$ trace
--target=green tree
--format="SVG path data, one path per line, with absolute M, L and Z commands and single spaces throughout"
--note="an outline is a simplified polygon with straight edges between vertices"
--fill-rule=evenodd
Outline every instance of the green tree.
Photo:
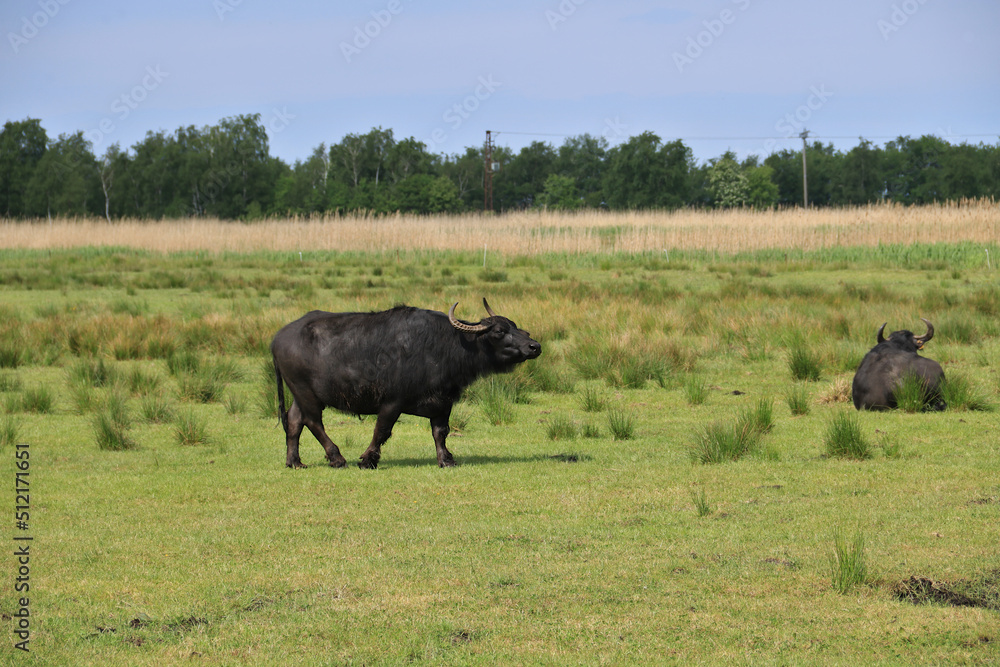
M 858 145 L 843 155 L 839 165 L 837 178 L 838 186 L 833 193 L 833 203 L 843 205 L 872 203 L 881 199 L 885 186 L 882 153 L 881 149 L 872 145 L 870 141 L 860 138 Z
M 458 195 L 462 203 L 462 208 L 472 210 L 478 210 L 483 207 L 484 193 L 483 189 L 484 169 L 484 157 L 481 149 L 468 147 L 463 155 L 454 155 L 445 157 L 440 167 L 442 174 L 448 177 L 456 187 Z M 504 149 L 501 153 L 503 158 Z
M 541 207 L 552 210 L 577 210 L 584 204 L 573 178 L 559 174 L 554 173 L 549 175 L 545 182 L 543 190 L 538 202 Z
M 748 194 L 747 203 L 751 206 L 758 209 L 764 209 L 776 206 L 778 199 L 778 185 L 772 181 L 773 170 L 765 165 L 755 165 L 744 165 L 744 170 L 747 176 L 748 186 Z
M 734 152 L 727 151 L 722 157 L 714 161 L 708 171 L 708 180 L 714 203 L 719 208 L 743 207 L 748 203 L 750 191 L 748 176 L 737 161 Z
M 679 140 L 665 144 L 653 132 L 644 132 L 613 148 L 608 153 L 608 162 L 604 177 L 605 200 L 609 207 L 618 209 L 679 208 L 689 201 L 691 187 L 691 172 L 694 166 L 690 149 Z
M 114 189 L 116 171 L 119 169 L 123 162 L 123 157 L 118 143 L 112 143 L 106 151 L 104 156 L 96 163 L 100 185 L 104 200 L 104 215 L 108 222 L 111 223 L 111 205 L 112 193 Z
M 37 166 L 47 148 L 48 139 L 39 119 L 28 118 L 23 121 L 7 121 L 0 132 L 0 215 L 7 217 L 20 217 L 26 215 L 25 200 L 25 193 Z
M 582 205 L 593 208 L 601 206 L 604 201 L 603 182 L 608 146 L 607 140 L 602 137 L 595 137 L 589 134 L 585 134 L 567 138 L 559 149 L 554 168 L 557 173 L 571 178 L 579 195 L 582 199 Z
M 543 191 L 545 182 L 554 169 L 556 154 L 552 146 L 544 142 L 535 141 L 521 149 L 515 157 L 503 165 L 501 178 L 494 178 L 494 202 L 501 210 L 531 207 Z
M 243 217 L 252 201 L 256 201 L 259 208 L 267 209 L 271 195 L 268 181 L 273 167 L 269 157 L 268 138 L 259 113 L 225 118 L 205 132 L 209 149 L 209 167 L 198 183 L 199 192 L 207 203 L 204 209 L 206 213 L 223 218 L 233 219 Z
M 39 161 L 26 190 L 26 214 L 34 216 L 84 216 L 96 214 L 100 209 L 97 163 L 91 148 L 92 144 L 84 138 L 83 130 L 72 134 L 63 134 L 49 146 Z

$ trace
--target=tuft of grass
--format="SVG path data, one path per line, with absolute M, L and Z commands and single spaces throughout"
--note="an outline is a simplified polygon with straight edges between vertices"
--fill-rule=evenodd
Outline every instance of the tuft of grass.
M 69 370 L 70 381 L 74 384 L 96 388 L 108 387 L 115 383 L 119 376 L 118 368 L 113 363 L 107 362 L 102 358 L 95 359 L 81 359 Z
M 689 375 L 685 380 L 683 386 L 684 391 L 687 401 L 690 405 L 700 405 L 704 403 L 707 398 L 708 392 L 707 384 L 702 377 L 695 375 Z
M 16 368 L 22 364 L 24 356 L 23 351 L 16 341 L 4 342 L 0 344 L 0 368 Z
M 824 404 L 847 402 L 852 402 L 852 383 L 850 378 L 845 377 L 841 377 L 834 380 L 828 388 L 819 394 L 818 401 Z
M 247 408 L 247 402 L 245 397 L 242 393 L 234 392 L 228 392 L 223 400 L 223 406 L 228 414 L 234 416 L 245 413 Z
M 477 383 L 474 394 L 477 402 L 487 422 L 495 426 L 512 423 L 515 416 L 514 405 L 516 401 L 516 390 L 513 386 L 492 377 Z
M 829 426 L 825 438 L 826 453 L 832 457 L 864 460 L 872 457 L 872 447 L 862 433 L 858 418 L 853 412 L 843 411 L 836 414 Z
M 272 357 L 269 356 L 261 362 L 258 371 L 258 389 L 256 405 L 259 416 L 266 419 L 274 420 L 279 418 L 279 411 L 274 362 Z M 292 398 L 286 386 L 285 389 L 285 405 L 286 411 L 290 406 Z
M 833 588 L 840 594 L 844 594 L 857 585 L 865 585 L 869 582 L 870 576 L 865 553 L 865 538 L 862 532 L 858 530 L 850 540 L 841 530 L 837 529 L 834 534 L 834 553 L 831 559 L 832 581 Z
M 593 424 L 589 423 L 585 423 L 581 429 L 581 435 L 585 438 L 595 439 L 601 437 L 601 431 L 599 427 Z
M 54 410 L 55 399 L 52 389 L 46 384 L 27 388 L 18 394 L 11 395 L 8 399 L 6 408 L 8 413 L 23 412 L 39 414 L 51 414 Z
M 142 420 L 148 423 L 164 424 L 173 421 L 175 417 L 175 412 L 172 404 L 166 397 L 156 394 L 151 394 L 142 399 L 139 406 L 139 414 Z
M 609 411 L 607 415 L 608 426 L 614 440 L 628 440 L 633 438 L 635 434 L 635 421 L 634 414 L 618 408 Z
M 991 412 L 995 410 L 995 406 L 988 398 L 987 394 L 972 385 L 966 376 L 951 371 L 945 378 L 941 387 L 941 397 L 947 404 L 949 409 L 956 410 L 981 411 Z
M 577 438 L 577 428 L 570 418 L 563 415 L 557 415 L 549 424 L 547 428 L 547 434 L 550 440 L 571 440 Z
M 903 377 L 893 393 L 896 401 L 897 407 L 908 413 L 914 413 L 923 411 L 925 409 L 927 397 L 927 388 L 926 383 L 921 377 L 914 373 L 908 372 Z
M 479 272 L 479 277 L 482 282 L 489 283 L 506 283 L 509 277 L 505 271 L 487 268 Z
M 755 450 L 759 446 L 761 438 L 761 432 L 755 429 L 751 423 L 738 420 L 735 424 L 727 424 L 720 422 L 715 422 L 706 426 L 696 438 L 690 452 L 693 461 L 704 464 L 720 463 L 738 460 Z
M 585 386 L 580 394 L 579 401 L 582 409 L 586 412 L 601 412 L 607 407 L 607 400 L 604 394 L 596 388 L 592 386 Z
M 884 456 L 889 459 L 902 459 L 904 454 L 902 445 L 897 438 L 891 437 L 887 432 L 876 430 L 876 438 L 878 442 L 878 447 L 882 449 Z
M 452 432 L 462 432 L 466 431 L 471 420 L 472 414 L 466 403 L 458 403 L 453 408 L 449 420 L 449 426 Z
M 756 404 L 741 411 L 737 419 L 737 429 L 747 428 L 762 435 L 770 432 L 774 425 L 773 401 L 763 398 L 758 400 Z
M 160 387 L 162 381 L 161 376 L 155 373 L 146 372 L 143 368 L 136 366 L 131 369 L 125 376 L 125 383 L 131 394 L 138 396 L 147 396 L 157 391 Z
M 552 366 L 542 363 L 533 363 L 519 366 L 517 372 L 523 374 L 526 386 L 535 391 L 554 393 L 571 393 L 574 389 L 572 381 L 562 374 L 554 370 Z
M 185 446 L 190 446 L 207 444 L 209 440 L 206 421 L 198 417 L 193 410 L 188 410 L 178 415 L 174 429 L 175 438 L 180 445 Z
M 19 434 L 19 427 L 17 422 L 12 415 L 5 415 L 0 421 L 0 449 L 6 448 L 7 446 L 16 444 Z
M 117 451 L 130 450 L 138 447 L 137 442 L 131 437 L 132 419 L 125 397 L 117 392 L 112 392 L 107 397 L 101 410 L 94 415 L 93 424 L 97 444 L 100 450 Z
M 185 400 L 203 403 L 210 403 L 218 400 L 227 386 L 227 382 L 224 377 L 216 373 L 212 367 L 204 367 L 194 372 L 184 372 L 178 375 L 177 379 L 179 396 Z
M 795 343 L 791 349 L 789 355 L 789 369 L 794 380 L 813 381 L 819 381 L 821 372 L 821 365 L 819 357 L 813 353 L 800 343 Z
M 793 386 L 786 395 L 786 401 L 792 415 L 801 416 L 809 414 L 810 409 L 807 390 L 803 385 L 799 384 Z
M 201 368 L 202 362 L 201 358 L 197 352 L 189 349 L 183 350 L 172 350 L 166 360 L 168 370 L 171 376 L 196 373 Z
M 637 356 L 628 356 L 607 370 L 604 377 L 609 386 L 622 389 L 642 389 L 648 380 L 654 380 L 663 387 L 666 381 L 665 371 L 662 365 L 652 360 Z
M 0 392 L 17 392 L 23 390 L 23 383 L 19 375 L 15 372 L 2 372 L 0 375 Z
M 88 386 L 75 384 L 70 387 L 71 400 L 74 408 L 77 414 L 82 415 L 86 414 L 92 411 L 97 403 L 96 395 L 93 389 Z
M 706 489 L 702 488 L 697 490 L 691 488 L 691 496 L 698 516 L 703 517 L 708 516 L 712 511 L 707 498 L 707 494 Z

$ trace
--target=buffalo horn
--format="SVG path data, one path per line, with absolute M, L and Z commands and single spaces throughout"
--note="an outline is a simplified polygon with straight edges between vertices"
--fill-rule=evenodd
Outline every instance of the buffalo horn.
M 885 341 L 883 334 L 884 329 L 887 323 L 883 323 L 884 324 L 878 329 L 877 336 L 877 343 L 881 343 Z
M 460 331 L 472 333 L 479 333 L 490 329 L 489 325 L 480 324 L 474 325 L 467 324 L 458 320 L 454 314 L 458 302 L 455 302 L 449 310 L 448 317 L 451 324 L 454 328 Z
M 927 328 L 926 332 L 923 336 L 915 337 L 915 340 L 919 342 L 921 345 L 929 341 L 933 337 L 934 331 L 934 327 L 928 320 L 921 317 L 920 319 L 924 322 Z
M 484 296 L 483 301 L 485 309 L 490 317 L 498 317 L 495 313 L 490 307 L 485 297 Z

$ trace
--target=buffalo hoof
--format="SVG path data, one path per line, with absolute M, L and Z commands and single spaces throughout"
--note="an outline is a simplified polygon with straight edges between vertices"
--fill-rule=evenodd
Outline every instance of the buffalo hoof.
M 286 463 L 286 467 L 294 469 L 304 469 L 308 467 L 300 462 L 302 461 L 295 461 L 290 463 Z
M 377 469 L 380 456 L 368 456 L 364 455 L 360 457 L 358 465 L 360 469 L 368 469 L 372 470 Z
M 346 459 L 342 457 L 337 458 L 329 461 L 329 466 L 335 468 L 342 468 L 346 466 Z
M 439 467 L 443 468 L 447 468 L 454 467 L 457 465 L 456 461 L 450 456 L 445 459 L 439 461 Z

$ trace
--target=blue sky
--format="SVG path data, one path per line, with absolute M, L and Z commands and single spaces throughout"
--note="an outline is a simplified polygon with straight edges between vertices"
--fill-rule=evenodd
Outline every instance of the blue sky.
M 426 143 L 431 152 L 453 154 L 482 144 L 486 130 L 494 131 L 496 143 L 516 150 L 536 139 L 559 146 L 565 137 L 587 133 L 606 137 L 612 145 L 648 130 L 667 141 L 682 138 L 701 162 L 733 149 L 740 157 L 802 146 L 798 134 L 805 128 L 816 138 L 848 150 L 863 136 L 881 144 L 895 136 L 933 134 L 954 142 L 997 144 L 1000 125 L 1000 2 L 993 0 L 841 0 L 834 2 L 727 0 L 661 2 L 593 0 L 368 0 L 352 2 L 233 0 L 184 0 L 154 3 L 114 0 L 5 0 L 0 8 L 0 121 L 40 118 L 50 137 L 83 129 L 100 156 L 112 142 L 129 148 L 148 132 L 214 124 L 226 116 L 259 112 L 269 132 L 271 153 L 289 162 L 307 158 L 316 146 L 379 126 Z

